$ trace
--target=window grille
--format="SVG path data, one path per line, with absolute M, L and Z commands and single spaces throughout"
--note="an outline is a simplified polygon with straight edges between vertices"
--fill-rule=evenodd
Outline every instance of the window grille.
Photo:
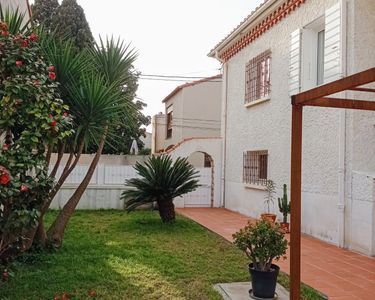
M 253 101 L 267 97 L 270 93 L 270 73 L 271 51 L 267 50 L 249 61 L 246 66 L 246 71 L 245 98 L 245 103 L 249 103 Z
M 268 159 L 268 150 L 263 150 L 261 151 L 248 151 L 244 152 L 243 157 L 243 183 L 254 184 L 264 185 L 267 183 Z

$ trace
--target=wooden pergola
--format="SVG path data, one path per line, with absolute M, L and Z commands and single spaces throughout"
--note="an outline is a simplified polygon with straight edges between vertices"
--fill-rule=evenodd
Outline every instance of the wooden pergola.
M 375 82 L 375 67 L 367 70 L 335 81 L 292 96 L 292 120 L 291 143 L 291 222 L 290 245 L 290 276 L 291 280 L 290 293 L 290 299 L 295 300 L 300 300 L 301 264 L 301 196 L 302 142 L 303 116 L 303 106 L 313 106 L 333 108 L 366 110 L 375 111 L 375 101 L 370 101 L 350 99 L 336 98 L 332 97 L 333 94 L 345 91 L 351 91 L 375 93 L 375 89 L 363 87 L 364 85 Z

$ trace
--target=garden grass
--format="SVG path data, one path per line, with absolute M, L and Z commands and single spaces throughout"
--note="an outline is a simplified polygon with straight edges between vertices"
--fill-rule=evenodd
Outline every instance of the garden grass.
M 162 224 L 157 213 L 149 211 L 139 211 L 128 214 L 122 211 L 77 211 L 73 216 L 66 231 L 62 249 L 51 253 L 41 252 L 27 255 L 18 260 L 13 268 L 15 275 L 6 283 L 0 282 L 0 299 L 9 300 L 53 299 L 55 295 L 67 292 L 71 295 L 71 299 L 92 299 L 88 294 L 88 290 L 95 290 L 97 294 L 96 299 L 139 299 L 221 299 L 220 295 L 212 289 L 213 284 L 223 282 L 241 282 L 249 280 L 247 266 L 248 262 L 244 254 L 227 241 L 197 224 L 179 215 L 175 223 L 168 225 Z M 304 287 L 304 299 L 322 299 L 314 290 Z M 284 286 L 288 286 L 288 277 L 282 274 L 280 281 Z M 57 212 L 50 212 L 47 216 L 47 222 L 51 222 Z

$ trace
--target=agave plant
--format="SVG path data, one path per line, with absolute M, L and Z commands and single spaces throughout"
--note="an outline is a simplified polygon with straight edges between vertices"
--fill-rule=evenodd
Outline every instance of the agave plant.
M 177 158 L 174 163 L 170 156 L 166 155 L 160 156 L 152 156 L 143 164 L 137 162 L 135 168 L 140 178 L 133 178 L 126 181 L 126 185 L 129 189 L 125 190 L 122 194 L 122 199 L 125 200 L 125 207 L 129 212 L 144 204 L 157 202 L 161 219 L 165 223 L 175 220 L 175 212 L 173 202 L 174 198 L 193 191 L 199 186 L 197 178 L 199 177 L 198 172 L 187 160 L 187 158 Z

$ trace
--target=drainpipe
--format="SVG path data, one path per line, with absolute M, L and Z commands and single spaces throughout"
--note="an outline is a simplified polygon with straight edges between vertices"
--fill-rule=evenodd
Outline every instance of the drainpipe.
M 339 140 L 339 162 L 338 177 L 339 181 L 338 186 L 338 202 L 337 206 L 338 210 L 338 246 L 343 248 L 345 245 L 345 185 L 346 179 L 345 181 L 346 173 L 345 163 L 346 145 L 346 110 L 342 110 L 340 113 L 340 119 L 339 123 L 340 129 L 339 128 L 340 133 Z
M 227 130 L 227 112 L 228 90 L 228 67 L 226 63 L 222 63 L 223 69 L 223 74 L 225 77 L 224 92 L 223 119 L 222 142 L 223 140 L 222 161 L 222 198 L 221 196 L 222 207 L 226 206 L 225 198 L 226 200 L 226 156 L 227 140 L 226 136 Z
M 346 169 L 345 163 L 346 161 L 346 118 L 347 114 L 345 109 L 341 109 L 340 113 L 339 124 L 339 160 L 338 181 L 339 179 L 338 188 L 338 202 L 337 206 L 338 210 L 338 246 L 344 248 L 345 246 L 345 199 Z M 343 20 L 341 27 L 341 55 L 342 77 L 346 76 L 347 72 L 347 40 L 346 36 L 347 30 L 347 23 L 348 21 L 346 17 L 347 5 L 346 0 L 341 0 L 341 20 Z M 345 99 L 347 98 L 347 92 L 342 92 L 341 96 Z

